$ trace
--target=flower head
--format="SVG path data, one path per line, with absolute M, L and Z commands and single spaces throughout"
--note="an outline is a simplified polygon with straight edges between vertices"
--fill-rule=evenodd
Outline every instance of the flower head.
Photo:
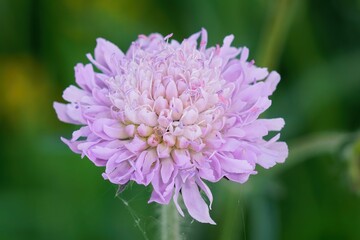
M 269 168 L 285 160 L 288 154 L 287 145 L 283 142 L 278 142 L 279 134 L 267 141 L 263 139 L 271 131 L 279 131 L 284 125 L 283 119 L 259 119 L 259 115 L 271 105 L 269 98 L 281 78 L 277 72 L 268 73 L 267 68 L 256 68 L 253 61 L 247 62 L 249 52 L 247 48 L 236 48 L 231 46 L 233 35 L 227 36 L 221 46 L 207 48 L 207 33 L 204 29 L 179 43 L 156 33 L 149 36 L 140 35 L 125 54 L 115 45 L 103 39 L 98 38 L 94 59 L 90 54 L 88 57 L 92 64 L 79 64 L 74 68 L 77 86 L 70 86 L 64 92 L 63 97 L 69 104 L 53 103 L 60 121 L 83 126 L 75 132 L 70 140 L 62 139 L 73 151 L 87 157 L 97 166 L 105 166 L 104 178 L 115 184 L 122 185 L 132 181 L 145 186 L 151 184 L 153 189 L 150 201 L 162 204 L 168 204 L 172 197 L 180 214 L 184 215 L 177 201 L 180 194 L 190 215 L 199 222 L 215 224 L 209 214 L 209 208 L 199 192 L 204 191 L 211 204 L 213 198 L 210 190 L 204 181 L 216 182 L 223 178 L 240 183 L 246 182 L 251 175 L 256 173 L 255 168 L 257 164 L 265 168 Z M 94 65 L 100 72 L 93 71 Z M 201 35 L 200 44 L 197 42 Z

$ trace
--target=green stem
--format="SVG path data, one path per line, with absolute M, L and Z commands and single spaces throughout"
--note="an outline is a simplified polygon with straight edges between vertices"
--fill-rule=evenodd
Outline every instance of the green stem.
M 281 54 L 288 33 L 294 17 L 296 12 L 299 8 L 299 4 L 303 1 L 297 0 L 279 0 L 275 2 L 275 6 L 272 2 L 269 8 L 269 15 L 265 25 L 259 45 L 258 51 L 258 55 L 256 59 L 260 66 L 266 66 L 270 68 L 270 69 L 276 66 Z
M 161 217 L 160 215 L 161 223 L 161 240 L 170 240 L 168 239 L 175 240 L 179 240 L 181 239 L 180 232 L 180 219 L 179 214 L 175 206 L 171 201 L 168 205 L 162 205 L 161 208 Z
M 220 234 L 218 239 L 224 239 L 229 240 L 242 239 L 242 238 L 246 239 L 245 216 L 244 202 L 243 195 L 242 186 L 239 186 L 238 183 L 234 183 L 227 181 L 222 181 L 220 189 L 222 196 L 226 196 L 226 202 L 225 206 L 222 211 L 225 216 L 219 223 Z

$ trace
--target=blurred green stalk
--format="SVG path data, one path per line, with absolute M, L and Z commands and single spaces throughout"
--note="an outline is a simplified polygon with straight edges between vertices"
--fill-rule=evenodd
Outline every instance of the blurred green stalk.
M 284 46 L 287 35 L 296 12 L 295 10 L 299 10 L 299 3 L 302 1 L 296 0 L 279 0 L 274 4 L 270 4 L 269 11 L 269 15 L 264 27 L 263 33 L 261 37 L 257 51 L 258 55 L 256 59 L 260 66 L 266 66 L 271 69 L 277 65 L 283 48 Z
M 161 235 L 161 240 L 179 240 L 181 239 L 180 232 L 180 221 L 179 214 L 172 200 L 169 204 L 165 205 L 161 205 L 160 219 L 161 223 L 161 227 L 160 231 Z

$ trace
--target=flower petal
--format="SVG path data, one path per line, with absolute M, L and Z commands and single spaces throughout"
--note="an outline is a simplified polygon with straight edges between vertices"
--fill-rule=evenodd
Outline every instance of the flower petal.
M 68 123 L 76 124 L 78 122 L 73 121 L 66 113 L 66 104 L 59 103 L 54 101 L 53 106 L 57 114 L 57 117 L 62 121 Z
M 194 180 L 192 179 L 188 179 L 183 185 L 181 190 L 183 198 L 185 205 L 187 208 L 190 215 L 195 219 L 200 222 L 205 223 L 216 224 L 211 218 L 209 214 L 209 209 L 207 205 L 203 199 L 202 198 L 199 191 L 198 186 Z
M 174 165 L 171 158 L 167 158 L 165 159 L 161 159 L 161 177 L 163 182 L 166 183 L 168 182 L 174 170 Z
M 286 143 L 282 142 L 273 142 L 265 147 L 261 147 L 260 154 L 257 159 L 257 163 L 263 167 L 268 169 L 268 168 L 272 167 L 277 163 L 283 163 L 287 157 L 288 155 L 288 148 Z
M 247 173 L 253 171 L 254 167 L 245 160 L 233 159 L 235 158 L 230 157 L 220 154 L 216 154 L 217 159 L 218 159 L 221 166 L 224 171 L 231 173 Z
M 83 90 L 76 87 L 77 86 L 70 85 L 68 88 L 67 87 L 63 93 L 63 97 L 66 101 L 71 102 L 80 102 L 83 97 L 88 95 L 88 93 Z
M 178 199 L 182 185 L 181 179 L 179 177 L 175 179 L 175 186 L 173 200 L 176 207 L 180 215 L 184 217 L 184 214 L 180 206 L 179 207 Z

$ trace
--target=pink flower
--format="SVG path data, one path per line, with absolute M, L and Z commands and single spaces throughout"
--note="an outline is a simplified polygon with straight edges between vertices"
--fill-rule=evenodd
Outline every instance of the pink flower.
M 278 142 L 279 134 L 267 141 L 263 139 L 271 131 L 279 131 L 284 125 L 283 119 L 259 119 L 259 115 L 272 105 L 269 99 L 280 79 L 279 73 L 274 72 L 268 73 L 267 68 L 256 68 L 253 61 L 247 62 L 249 52 L 246 47 L 236 48 L 231 46 L 233 35 L 227 36 L 221 46 L 207 48 L 207 33 L 204 29 L 180 43 L 158 34 L 142 35 L 134 42 L 125 54 L 115 45 L 103 39 L 98 39 L 94 57 L 87 55 L 92 64 L 79 64 L 74 68 L 77 86 L 70 86 L 64 92 L 63 97 L 69 104 L 53 103 L 60 121 L 83 126 L 75 132 L 70 140 L 62 139 L 73 151 L 87 157 L 97 166 L 105 166 L 104 178 L 115 184 L 122 185 L 132 181 L 147 186 L 151 183 L 153 190 L 150 202 L 168 204 L 172 197 L 180 214 L 184 215 L 177 201 L 180 194 L 190 215 L 199 222 L 215 224 L 209 214 L 209 207 L 202 197 L 200 191 L 205 193 L 211 205 L 213 198 L 210 190 L 204 181 L 216 182 L 223 178 L 240 183 L 246 182 L 251 174 L 256 174 L 255 168 L 257 164 L 265 168 L 269 168 L 284 161 L 289 153 L 285 142 Z M 93 71 L 94 65 L 100 72 Z M 199 46 L 197 41 L 201 34 L 201 38 Z

